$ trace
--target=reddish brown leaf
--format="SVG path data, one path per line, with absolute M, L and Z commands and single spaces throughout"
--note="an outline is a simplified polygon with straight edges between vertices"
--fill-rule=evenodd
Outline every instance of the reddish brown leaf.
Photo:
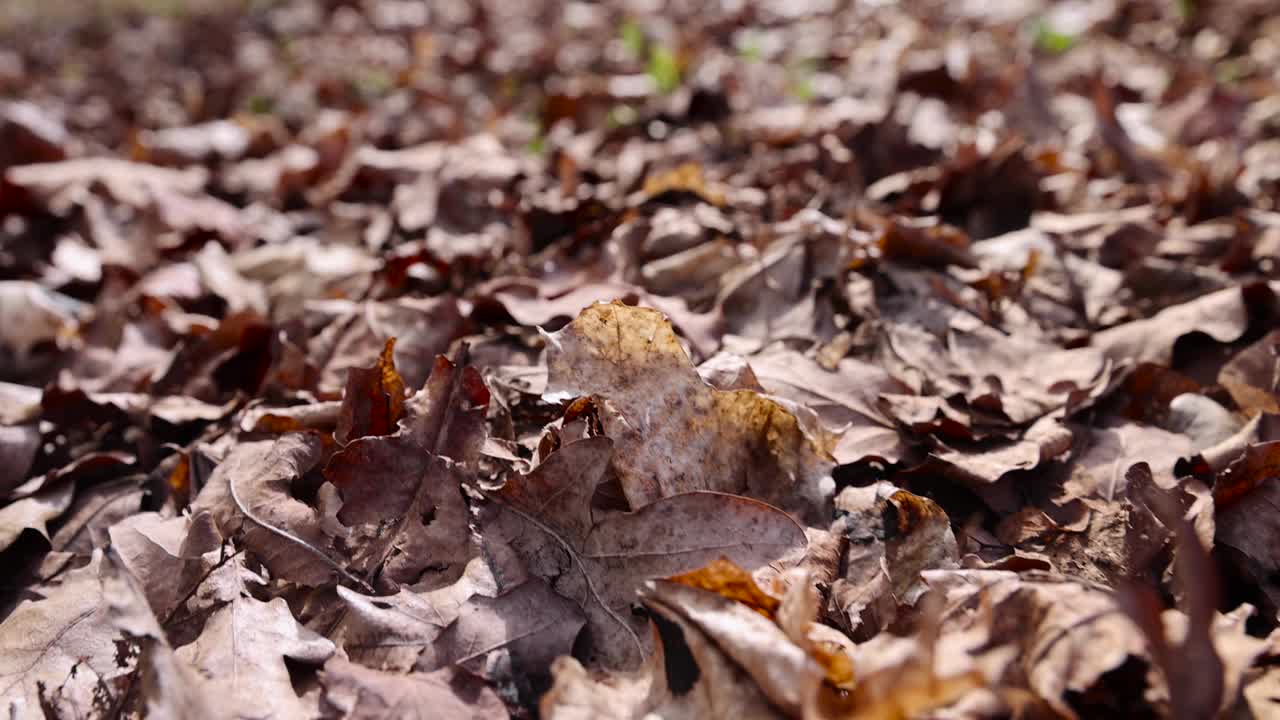
M 361 437 L 392 434 L 405 413 L 405 385 L 396 370 L 393 353 L 395 345 L 395 338 L 389 338 L 375 365 L 369 368 L 352 368 L 349 373 L 335 432 L 335 436 L 339 443 L 344 444 Z

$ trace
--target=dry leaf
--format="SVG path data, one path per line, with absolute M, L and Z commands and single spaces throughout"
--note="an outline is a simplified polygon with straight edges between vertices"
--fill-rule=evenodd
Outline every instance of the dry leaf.
M 708 490 L 744 495 L 776 504 L 804 518 L 822 518 L 831 491 L 830 462 L 805 434 L 794 415 L 775 402 L 750 391 L 718 391 L 705 385 L 680 347 L 668 321 L 656 311 L 617 304 L 594 304 L 563 330 L 550 336 L 548 395 L 559 397 L 594 396 L 602 400 L 604 432 L 619 446 L 613 464 L 632 509 L 681 492 Z
M 502 542 L 521 559 L 532 574 L 546 579 L 558 593 L 577 602 L 587 616 L 594 662 L 610 668 L 636 667 L 649 652 L 643 623 L 629 609 L 636 591 L 646 579 L 673 575 L 724 555 L 749 570 L 779 558 L 806 543 L 802 529 L 783 512 L 755 500 L 712 492 L 685 493 L 658 500 L 633 513 L 595 513 L 590 502 L 614 449 L 608 438 L 593 438 L 564 445 L 528 475 L 509 477 L 482 519 L 481 536 L 487 544 Z
M 118 580 L 103 574 L 104 560 L 99 552 L 88 565 L 69 572 L 60 578 L 57 584 L 44 587 L 36 597 L 23 599 L 0 624 L 0 701 L 6 713 L 14 717 L 40 716 L 45 709 L 59 715 L 81 712 L 106 713 L 118 701 L 116 680 L 133 672 L 134 659 L 120 652 L 119 643 L 124 641 L 111 622 L 107 599 L 124 590 L 117 585 Z
M 479 720 L 501 719 L 509 717 L 498 695 L 462 670 L 448 668 L 428 673 L 399 674 L 371 669 L 335 657 L 326 662 L 320 679 L 325 687 L 325 702 L 347 718 L 417 718 L 444 717 Z
M 289 662 L 318 667 L 334 654 L 334 646 L 331 642 L 298 624 L 282 597 L 266 603 L 246 595 L 238 595 L 210 614 L 199 637 L 193 643 L 177 648 L 175 654 L 178 660 L 187 663 L 207 680 L 207 692 L 219 699 L 219 706 L 211 709 L 215 717 L 233 718 L 261 713 L 280 718 L 304 718 L 316 716 L 315 697 L 299 697 L 291 683 Z

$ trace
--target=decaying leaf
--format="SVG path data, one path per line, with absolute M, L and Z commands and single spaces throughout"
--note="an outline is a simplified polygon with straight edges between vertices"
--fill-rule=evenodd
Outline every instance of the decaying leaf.
M 864 488 L 847 488 L 835 499 L 839 518 L 832 527 L 833 533 L 846 538 L 842 576 L 833 582 L 827 610 L 837 623 L 856 638 L 870 637 L 893 623 L 901 607 L 913 607 L 926 589 L 921 572 L 958 567 L 958 551 L 948 516 L 936 503 L 884 482 Z
M 591 438 L 562 446 L 529 475 L 509 477 L 483 518 L 480 535 L 489 542 L 506 544 L 534 574 L 547 580 L 558 593 L 577 602 L 587 616 L 594 662 L 607 667 L 636 667 L 650 650 L 642 621 L 630 611 L 634 593 L 646 579 L 673 575 L 724 555 L 747 569 L 764 565 L 807 543 L 802 529 L 782 511 L 755 500 L 707 491 L 683 493 L 660 499 L 630 513 L 594 512 L 590 501 L 614 451 L 608 438 Z
M 334 657 L 325 664 L 321 677 L 325 687 L 325 702 L 344 717 L 369 719 L 390 717 L 405 718 L 450 717 L 484 720 L 506 718 L 507 714 L 500 698 L 477 679 L 468 677 L 466 671 L 448 668 L 428 673 L 397 674 L 368 668 Z
M 66 573 L 57 584 L 44 587 L 40 594 L 19 603 L 0 624 L 0 700 L 6 713 L 14 717 L 40 716 L 43 709 L 58 714 L 74 714 L 78 712 L 107 713 L 120 701 L 117 680 L 131 674 L 135 659 L 119 652 L 124 639 L 111 622 L 107 600 L 124 589 L 116 585 L 119 581 L 103 574 L 103 559 L 99 552 L 87 566 Z
M 243 532 L 246 544 L 253 549 L 254 554 L 279 577 L 306 585 L 324 585 L 346 571 L 332 556 L 332 536 L 322 527 L 316 510 L 293 497 L 290 485 L 316 466 L 321 457 L 321 443 L 317 434 L 291 433 L 278 439 L 248 443 L 237 446 L 219 465 L 192 505 L 194 512 L 208 511 L 223 537 Z
M 1262 594 L 1263 606 L 1268 611 L 1280 607 L 1280 584 L 1276 583 L 1276 570 L 1280 569 L 1273 551 L 1274 544 L 1280 537 L 1280 519 L 1271 511 L 1280 491 L 1277 487 L 1276 453 L 1280 448 L 1275 441 L 1251 446 L 1223 472 L 1214 489 L 1214 500 L 1217 507 L 1215 541 L 1233 550 L 1232 563 L 1255 582 Z
M 602 401 L 604 430 L 619 447 L 612 463 L 631 508 L 638 510 L 656 500 L 685 492 L 707 490 L 745 495 L 775 504 L 804 518 L 820 519 L 829 505 L 831 463 L 804 432 L 795 416 L 777 403 L 747 390 L 719 391 L 705 385 L 679 345 L 669 322 L 656 311 L 617 304 L 593 304 L 568 326 L 550 337 L 548 394 L 557 397 L 596 396 Z
M 264 602 L 250 596 L 238 594 L 210 615 L 199 637 L 193 643 L 177 648 L 175 654 L 178 660 L 187 663 L 207 680 L 207 691 L 219 699 L 220 707 L 212 709 L 216 715 L 231 718 L 263 713 L 282 718 L 307 718 L 316 715 L 316 698 L 311 693 L 300 697 L 292 686 L 288 661 L 307 666 L 319 666 L 333 655 L 334 647 L 330 641 L 299 625 L 282 598 Z
M 335 436 L 338 442 L 344 444 L 356 439 L 372 435 L 377 436 L 391 434 L 404 415 L 405 386 L 395 367 L 394 355 L 395 339 L 391 338 L 387 342 L 375 366 L 368 369 L 354 368 L 349 371 L 346 389 L 338 418 Z
M 343 500 L 336 518 L 345 525 L 381 523 L 377 540 L 369 543 L 357 553 L 356 563 L 382 581 L 398 584 L 426 582 L 434 585 L 457 578 L 470 555 L 467 506 L 462 493 L 468 465 L 475 463 L 484 440 L 483 419 L 490 395 L 474 368 L 439 357 L 425 387 L 406 402 L 402 425 L 395 435 L 358 437 L 331 458 L 323 471 L 326 479 L 337 489 Z M 387 344 L 383 362 L 389 363 L 391 344 Z

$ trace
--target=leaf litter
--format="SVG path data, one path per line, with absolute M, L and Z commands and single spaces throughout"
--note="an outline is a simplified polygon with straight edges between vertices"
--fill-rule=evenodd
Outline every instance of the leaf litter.
M 24 2 L 0 14 L 0 442 L 0 709 L 11 718 L 643 718 L 1269 718 L 1280 714 L 1280 520 L 1279 102 L 1275 66 L 1280 30 L 1266 2 L 875 3 L 419 3 L 204 0 L 167 9 L 125 0 L 76 17 Z

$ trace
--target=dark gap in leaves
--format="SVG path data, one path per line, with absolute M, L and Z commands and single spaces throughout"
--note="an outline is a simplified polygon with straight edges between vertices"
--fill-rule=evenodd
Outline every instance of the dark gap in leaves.
M 679 625 L 665 619 L 658 613 L 651 613 L 650 617 L 658 632 L 663 648 L 664 670 L 668 686 L 674 695 L 679 696 L 684 695 L 692 689 L 700 677 L 700 670 L 685 639 L 684 634 Z
M 115 662 L 118 668 L 128 668 L 132 662 L 137 659 L 141 651 L 142 646 L 140 640 L 132 637 L 123 637 L 114 639 L 115 651 Z
M 1097 684 L 1083 692 L 1069 689 L 1063 694 L 1067 704 L 1082 717 L 1121 717 L 1153 720 L 1161 716 L 1145 701 L 1144 692 L 1147 686 L 1146 678 L 1150 664 L 1131 655 L 1122 664 L 1102 675 Z
M 314 505 L 316 500 L 318 491 L 325 481 L 321 468 L 317 467 L 293 479 L 290 485 L 290 495 L 294 498 L 309 505 Z
M 226 390 L 240 390 L 252 395 L 257 393 L 270 368 L 273 359 L 271 349 L 272 332 L 270 326 L 255 324 L 245 328 L 239 343 L 239 349 L 227 360 L 222 363 L 213 370 L 213 377 L 218 386 Z
M 1250 636 L 1265 638 L 1275 627 L 1274 613 L 1275 609 L 1256 579 L 1250 577 L 1241 569 L 1249 566 L 1248 557 L 1230 545 L 1216 544 L 1211 553 L 1221 580 L 1220 607 L 1228 609 L 1236 607 L 1242 603 L 1249 603 L 1260 610 L 1246 621 L 1246 630 Z M 1280 581 L 1280 577 L 1273 580 Z
M 844 487 L 864 487 L 886 479 L 889 475 L 891 469 L 878 459 L 870 458 L 838 466 L 833 469 L 832 475 L 837 487 L 837 492 Z
M 301 696 L 317 682 L 319 667 L 314 664 L 300 661 L 285 655 L 282 660 L 288 671 L 290 682 L 296 695 Z

